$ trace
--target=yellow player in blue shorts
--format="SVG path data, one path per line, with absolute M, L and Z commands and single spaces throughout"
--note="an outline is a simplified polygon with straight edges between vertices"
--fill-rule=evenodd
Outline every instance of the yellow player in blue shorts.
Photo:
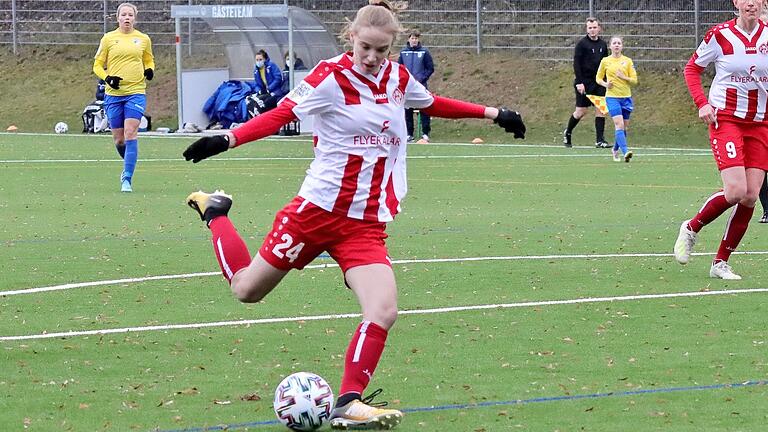
M 623 39 L 617 35 L 610 38 L 609 48 L 612 54 L 602 59 L 596 75 L 596 82 L 600 85 L 606 87 L 606 104 L 615 126 L 615 142 L 613 148 L 613 158 L 615 162 L 623 160 L 619 155 L 619 149 L 625 162 L 629 162 L 634 153 L 627 149 L 626 130 L 629 124 L 630 115 L 634 108 L 630 86 L 638 84 L 637 74 L 632 60 L 622 54 L 623 46 Z
M 138 144 L 137 135 L 140 122 L 146 107 L 146 81 L 153 79 L 155 67 L 150 38 L 134 28 L 138 10 L 132 3 L 121 3 L 117 9 L 118 28 L 103 36 L 94 59 L 93 72 L 107 83 L 105 101 L 106 113 L 112 132 L 117 151 L 124 160 L 124 167 L 121 176 L 121 192 L 132 192 L 132 180 L 138 157 Z

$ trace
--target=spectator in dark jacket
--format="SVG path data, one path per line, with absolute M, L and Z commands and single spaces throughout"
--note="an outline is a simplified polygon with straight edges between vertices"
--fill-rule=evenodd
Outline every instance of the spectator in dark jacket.
M 418 81 L 426 87 L 428 80 L 434 72 L 434 67 L 432 58 L 428 50 L 420 44 L 420 39 L 421 35 L 419 31 L 412 31 L 405 47 L 400 53 L 398 63 L 403 64 Z M 421 140 L 429 141 L 429 135 L 431 131 L 431 125 L 430 116 L 422 111 L 420 115 L 422 130 Z M 409 141 L 413 139 L 414 134 L 413 109 L 406 109 L 406 120 L 407 132 Z
M 304 64 L 303 60 L 301 58 L 297 57 L 294 51 L 293 56 L 294 70 L 307 70 L 307 68 Z M 291 68 L 289 52 L 285 52 L 284 59 L 285 66 L 283 71 L 289 71 Z
M 284 56 L 284 62 L 285 66 L 282 73 L 282 94 L 284 95 L 289 93 L 291 89 L 290 86 L 290 78 L 289 76 L 291 68 L 292 70 L 290 57 L 287 51 Z M 308 70 L 304 64 L 302 59 L 296 56 L 295 52 L 293 55 L 293 68 L 295 71 Z

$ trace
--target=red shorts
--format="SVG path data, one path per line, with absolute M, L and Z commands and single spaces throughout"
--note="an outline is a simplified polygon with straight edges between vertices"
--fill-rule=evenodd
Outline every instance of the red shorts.
M 713 124 L 709 124 L 710 142 L 714 158 L 720 170 L 732 167 L 741 166 L 747 168 L 759 168 L 768 171 L 768 124 L 755 122 L 741 122 L 728 119 L 719 119 L 717 129 Z
M 324 251 L 328 252 L 344 272 L 356 266 L 379 263 L 391 266 L 385 243 L 387 236 L 385 232 L 386 224 L 382 222 L 373 222 L 354 219 L 329 212 L 297 196 L 276 214 L 272 229 L 265 238 L 259 253 L 268 263 L 281 270 L 302 269 Z

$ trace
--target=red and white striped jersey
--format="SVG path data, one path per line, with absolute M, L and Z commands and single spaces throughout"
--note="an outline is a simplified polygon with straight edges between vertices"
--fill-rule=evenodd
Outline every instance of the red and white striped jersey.
M 716 74 L 711 86 L 708 99 L 709 104 L 718 110 L 717 116 L 726 115 L 749 121 L 766 122 L 766 110 L 768 95 L 768 31 L 764 22 L 760 21 L 754 30 L 748 34 L 736 24 L 735 18 L 710 29 L 688 64 L 693 63 L 702 69 L 715 62 Z M 693 94 L 695 101 L 698 95 Z
M 385 60 L 377 76 L 362 73 L 353 63 L 350 52 L 326 61 L 320 62 L 301 83 L 286 96 L 296 117 L 303 121 L 307 116 L 314 115 L 314 157 L 298 195 L 328 211 L 357 219 L 384 222 L 391 221 L 400 210 L 400 203 L 407 191 L 406 172 L 406 148 L 407 140 L 404 109 L 409 108 L 424 108 L 432 105 L 434 98 L 401 64 Z

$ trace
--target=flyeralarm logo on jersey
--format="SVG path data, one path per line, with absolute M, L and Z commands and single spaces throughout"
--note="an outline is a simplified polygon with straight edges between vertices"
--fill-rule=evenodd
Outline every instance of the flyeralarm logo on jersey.
M 730 77 L 730 82 L 739 83 L 748 83 L 753 82 L 768 83 L 768 76 L 755 76 L 751 75 L 745 76 L 740 76 L 732 74 Z M 749 71 L 750 74 L 754 71 Z
M 378 135 L 359 135 L 353 136 L 352 143 L 356 146 L 364 146 L 368 147 L 377 146 L 381 147 L 394 146 L 399 146 L 401 142 L 400 138 L 396 136 L 391 136 L 383 134 Z

